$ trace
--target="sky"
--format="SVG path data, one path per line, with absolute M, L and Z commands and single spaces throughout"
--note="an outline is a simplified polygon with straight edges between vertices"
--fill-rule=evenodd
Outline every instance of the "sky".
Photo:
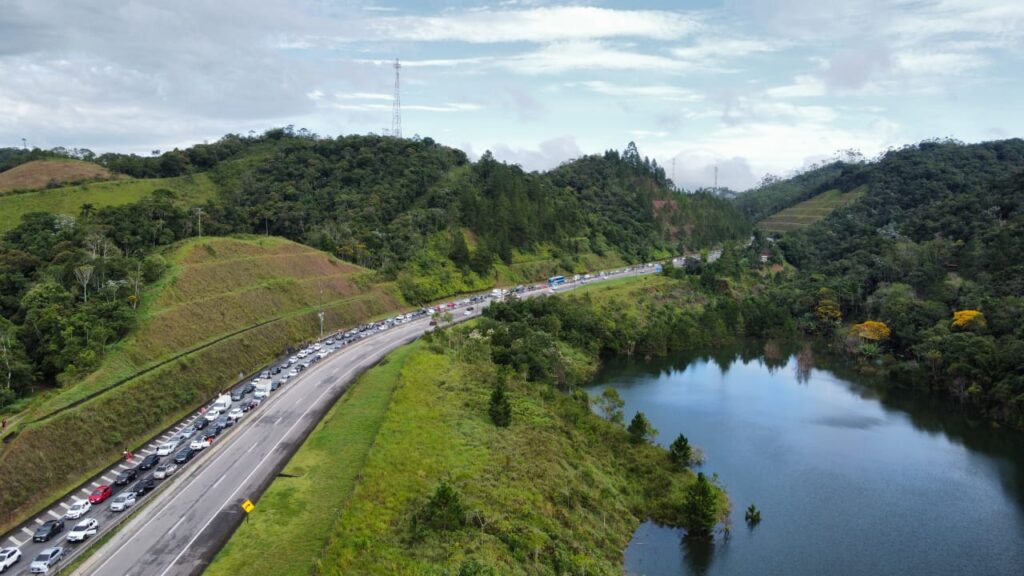
M 720 185 L 743 191 L 769 174 L 785 176 L 852 148 L 870 157 L 905 144 L 946 136 L 969 142 L 1024 136 L 1024 0 L 941 0 L 844 1 L 804 0 L 740 0 L 677 2 L 415 1 L 243 0 L 0 0 L 0 146 L 73 147 L 144 154 L 288 124 L 327 136 L 391 130 L 395 58 L 400 58 L 403 136 L 421 135 L 464 150 L 474 159 L 488 149 L 498 158 L 534 170 L 548 169 L 570 159 L 636 142 L 642 155 L 653 157 L 685 189 L 711 186 L 717 165 Z

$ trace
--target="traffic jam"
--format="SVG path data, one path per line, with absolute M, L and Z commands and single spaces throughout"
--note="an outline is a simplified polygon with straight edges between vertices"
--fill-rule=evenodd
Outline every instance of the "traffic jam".
M 84 485 L 65 499 L 6 536 L 4 544 L 9 546 L 0 549 L 0 573 L 11 573 L 28 563 L 22 574 L 48 574 L 58 572 L 82 551 L 83 544 L 120 524 L 131 511 L 205 451 L 219 442 L 282 386 L 297 378 L 314 364 L 355 343 L 387 330 L 431 315 L 430 326 L 457 321 L 474 315 L 493 300 L 548 294 L 596 280 L 601 280 L 623 275 L 654 272 L 660 265 L 646 264 L 592 275 L 554 276 L 546 283 L 502 289 L 397 315 L 345 331 L 339 331 L 321 340 L 316 341 L 218 396 L 197 412 L 151 441 L 136 453 L 125 448 L 121 462 Z

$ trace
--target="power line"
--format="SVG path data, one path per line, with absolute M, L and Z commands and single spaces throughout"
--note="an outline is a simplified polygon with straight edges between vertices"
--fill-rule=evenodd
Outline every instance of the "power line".
M 401 66 L 397 57 L 393 65 L 395 72 L 394 97 L 393 102 L 393 113 L 391 135 L 397 138 L 402 138 L 401 114 L 400 91 L 400 70 Z

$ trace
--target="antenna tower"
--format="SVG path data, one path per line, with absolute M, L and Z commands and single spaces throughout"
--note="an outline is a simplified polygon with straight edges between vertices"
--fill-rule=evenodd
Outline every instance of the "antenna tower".
M 397 57 L 393 65 L 395 72 L 394 97 L 393 102 L 393 113 L 391 133 L 393 137 L 402 138 L 401 115 L 400 90 L 400 70 L 401 66 Z
M 714 191 L 717 195 L 718 189 L 718 166 L 716 165 L 714 169 Z

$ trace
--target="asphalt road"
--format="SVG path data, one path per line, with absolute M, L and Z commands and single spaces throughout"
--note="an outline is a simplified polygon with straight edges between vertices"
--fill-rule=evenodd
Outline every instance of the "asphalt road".
M 245 517 L 241 505 L 247 498 L 255 502 L 326 412 L 356 377 L 395 349 L 418 338 L 429 329 L 429 317 L 424 317 L 376 334 L 345 347 L 301 373 L 272 394 L 257 410 L 246 415 L 224 438 L 191 462 L 154 495 L 143 510 L 128 522 L 73 574 L 105 576 L 169 576 L 201 573 Z M 479 314 L 486 302 L 467 315 L 463 308 L 454 311 L 458 320 L 464 320 Z M 595 278 L 593 282 L 654 271 L 644 270 Z M 18 570 L 25 571 L 35 553 L 24 549 L 25 556 Z M 524 294 L 530 297 L 552 292 L 546 289 Z M 571 283 L 556 291 L 568 291 L 576 286 Z M 109 514 L 106 503 L 100 507 Z

